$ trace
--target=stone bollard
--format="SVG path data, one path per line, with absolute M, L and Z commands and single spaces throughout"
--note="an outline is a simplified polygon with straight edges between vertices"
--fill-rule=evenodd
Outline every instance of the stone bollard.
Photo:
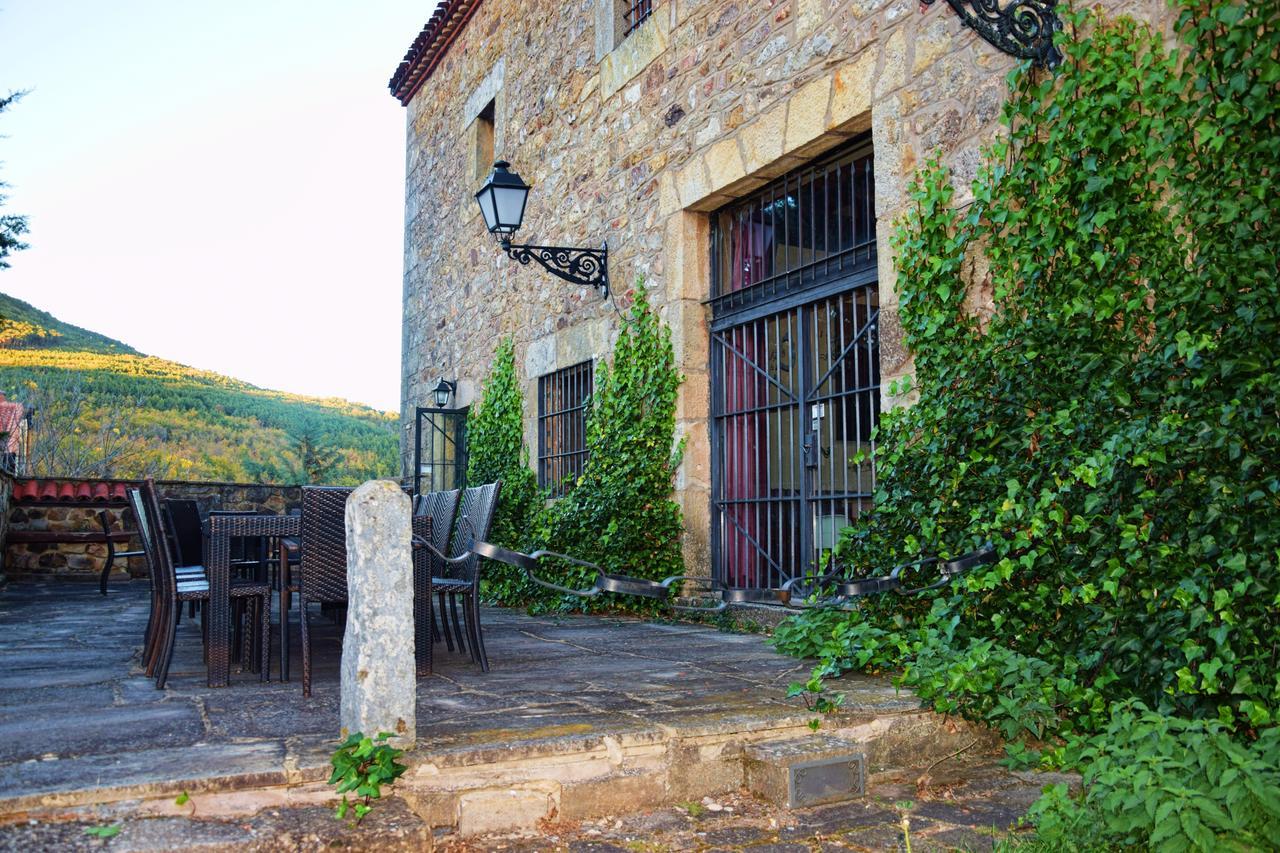
M 355 490 L 346 501 L 345 515 L 348 562 L 348 609 L 342 655 L 340 720 L 343 736 L 359 730 L 371 738 L 386 730 L 397 737 L 397 746 L 411 746 L 416 737 L 416 678 L 414 638 L 410 499 L 394 482 L 381 480 L 367 482 Z

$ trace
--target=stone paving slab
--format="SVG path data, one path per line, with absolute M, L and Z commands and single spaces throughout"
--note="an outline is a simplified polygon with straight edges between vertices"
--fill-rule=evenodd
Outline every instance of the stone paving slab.
M 127 796 L 140 797 L 198 789 L 214 779 L 219 787 L 285 785 L 289 780 L 286 770 L 286 746 L 283 742 L 257 741 L 248 743 L 196 744 L 179 748 L 160 748 L 71 756 L 57 759 L 19 762 L 0 767 L 0 790 L 37 792 L 56 802 L 59 795 L 96 787 L 117 789 Z

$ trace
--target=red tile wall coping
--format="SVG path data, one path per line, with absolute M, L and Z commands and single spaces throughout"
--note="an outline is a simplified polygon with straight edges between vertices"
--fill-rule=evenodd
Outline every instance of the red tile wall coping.
M 97 513 L 106 510 L 114 537 L 129 538 L 128 551 L 142 547 L 135 537 L 123 537 L 136 527 L 124 499 L 126 490 L 139 481 L 65 478 L 48 478 L 19 480 L 25 499 L 4 505 L 3 497 L 10 480 L 0 473 L 0 560 L 0 575 L 11 581 L 96 581 L 107 554 Z M 248 510 L 281 513 L 300 505 L 301 487 L 264 484 L 168 480 L 156 482 L 159 497 L 195 499 L 202 514 L 214 509 Z M 143 559 L 117 560 L 118 579 L 143 576 L 146 568 Z M 55 496 L 47 501 L 41 497 L 46 494 Z
M 19 479 L 15 481 L 11 499 L 12 504 L 78 505 L 93 504 L 108 506 L 125 505 L 127 501 L 127 490 L 140 484 L 138 480 L 96 480 L 67 478 L 51 479 L 40 478 L 36 479 Z M 275 484 L 256 484 L 213 481 L 157 481 L 157 487 L 163 491 L 166 486 L 219 487 L 283 489 L 295 487 Z
M 16 480 L 11 499 L 14 504 L 78 504 L 93 503 L 105 505 L 116 504 L 123 505 L 127 499 L 126 490 L 137 483 L 121 481 L 101 481 L 34 479 L 32 480 Z

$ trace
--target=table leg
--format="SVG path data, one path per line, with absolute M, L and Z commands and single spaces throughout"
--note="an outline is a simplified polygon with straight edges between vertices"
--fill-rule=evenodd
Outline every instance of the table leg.
M 112 542 L 108 538 L 107 545 L 107 556 L 104 567 L 101 571 L 99 580 L 100 594 L 106 597 L 109 576 L 114 564 L 115 554 L 114 548 Z
M 224 687 L 229 684 L 230 652 L 230 537 L 226 531 L 218 529 L 218 520 L 216 516 L 210 520 L 209 554 L 206 563 L 210 588 L 210 598 L 207 604 L 208 634 L 208 687 Z

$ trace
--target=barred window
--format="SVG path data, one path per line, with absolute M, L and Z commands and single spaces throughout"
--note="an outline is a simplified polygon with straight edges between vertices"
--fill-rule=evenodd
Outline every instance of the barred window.
M 553 498 L 564 495 L 581 472 L 588 456 L 585 438 L 586 402 L 593 390 L 593 362 L 588 361 L 565 368 L 539 378 L 538 395 L 538 475 L 540 487 L 549 489 Z
M 652 14 L 653 0 L 618 0 L 622 11 L 621 29 L 623 39 L 633 31 Z

